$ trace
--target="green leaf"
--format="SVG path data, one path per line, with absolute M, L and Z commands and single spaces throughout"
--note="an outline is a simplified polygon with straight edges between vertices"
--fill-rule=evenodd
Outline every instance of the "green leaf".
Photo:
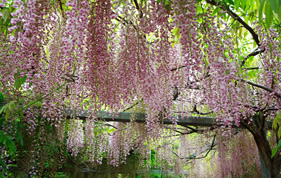
M 281 144 L 281 140 L 279 140 L 278 145 L 273 149 L 271 158 L 273 158 L 275 155 L 278 149 L 280 148 Z
M 10 111 L 14 109 L 16 109 L 15 101 L 12 101 L 8 103 L 8 107 Z
M 278 138 L 280 138 L 281 136 L 281 127 L 279 127 L 278 132 Z
M 226 2 L 232 5 L 234 5 L 235 2 L 232 0 L 226 0 Z
M 0 91 L 0 103 L 3 102 L 4 102 L 4 97 L 2 93 Z
M 276 118 L 279 125 L 280 127 L 281 125 L 281 111 L 279 111 L 276 116 L 275 118 Z
M 7 120 L 10 115 L 11 111 L 11 110 L 16 109 L 15 101 L 12 101 L 8 103 L 3 106 L 0 110 L 0 114 L 5 113 L 6 113 L 5 119 Z
M 18 89 L 22 86 L 21 85 L 25 83 L 27 76 L 26 78 L 26 74 L 23 78 L 20 78 L 16 79 L 15 84 L 14 82 L 14 86 L 17 90 Z
M 7 104 L 3 106 L 0 110 L 0 114 L 5 113 L 7 108 Z
M 13 158 L 14 157 L 16 152 L 16 146 L 14 142 L 11 137 L 8 137 L 6 140 L 5 144 L 6 148 L 8 148 L 10 155 L 11 153 Z
M 217 6 L 213 12 L 212 12 L 211 16 L 214 16 L 219 12 L 220 8 L 218 7 Z
M 10 110 L 8 109 L 7 108 L 6 113 L 5 119 L 8 120 L 8 119 L 10 115 Z
M 0 160 L 0 164 L 4 170 L 4 172 L 7 172 L 7 169 L 5 164 L 3 160 L 1 158 Z
M 272 128 L 276 130 L 278 125 L 277 122 L 278 124 L 277 119 L 274 119 L 273 122 Z
M 265 19 L 267 27 L 270 28 L 271 25 L 273 20 L 273 12 L 269 2 L 267 0 L 265 6 L 265 11 L 266 19 Z
M 271 9 L 275 12 L 279 11 L 278 10 L 278 6 L 276 0 L 269 0 L 269 4 L 271 5 Z
M 3 145 L 5 142 L 7 137 L 1 130 L 0 135 L 0 145 Z
M 9 150 L 10 153 L 12 153 L 12 141 L 11 137 L 8 137 L 6 140 L 5 145 Z M 11 152 L 10 150 L 11 148 Z
M 23 146 L 23 140 L 20 132 L 18 130 L 16 133 L 16 140 L 19 141 L 21 146 Z
M 3 14 L 4 24 L 10 16 L 10 11 L 8 9 L 4 9 Z
M 265 0 L 259 0 L 260 4 L 259 9 L 259 20 L 262 21 L 263 7 L 264 9 Z
M 273 121 L 273 126 L 272 124 L 273 129 L 277 129 L 278 126 L 281 126 L 281 111 L 280 111 L 278 112 L 277 112 L 276 116 Z
M 246 7 L 247 1 L 243 0 L 240 2 L 240 7 L 244 10 L 246 10 Z
M 171 10 L 171 6 L 168 4 L 163 6 L 167 9 L 167 10 L 170 15 Z
M 279 6 L 278 15 L 279 24 L 281 21 L 281 6 Z

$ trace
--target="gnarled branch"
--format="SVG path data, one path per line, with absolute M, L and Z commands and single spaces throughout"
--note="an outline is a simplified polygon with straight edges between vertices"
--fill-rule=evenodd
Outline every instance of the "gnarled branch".
M 274 92 L 274 95 L 279 98 L 281 98 L 281 95 L 275 92 L 274 91 L 273 89 L 260 84 L 254 83 L 254 82 L 243 79 L 240 80 L 251 85 L 265 90 L 271 93 Z
M 217 2 L 214 0 L 207 0 L 207 4 L 208 3 L 215 6 L 219 7 L 227 12 L 232 18 L 236 20 L 245 28 L 250 32 L 253 37 L 254 40 L 258 46 L 260 46 L 260 42 L 257 34 L 253 29 L 253 28 L 248 25 L 243 19 L 231 10 L 230 9 L 227 5 L 220 3 L 222 2 Z
M 204 158 L 209 154 L 211 150 L 213 150 L 216 145 L 215 141 L 216 135 L 216 133 L 213 138 L 212 142 L 210 146 L 206 146 L 208 147 L 204 150 L 198 153 L 191 154 L 190 156 L 186 157 L 181 157 L 175 152 L 173 151 L 171 152 L 179 158 L 182 159 L 186 159 L 188 161 L 194 159 L 200 159 Z M 198 157 L 197 156 L 205 152 L 206 152 L 206 154 L 204 156 Z
M 256 48 L 256 49 L 245 57 L 244 58 L 242 62 L 240 67 L 243 67 L 246 62 L 247 59 L 252 56 L 255 56 L 264 52 L 266 50 L 264 49 L 262 50 L 258 48 Z M 254 68 L 257 69 L 259 68 Z

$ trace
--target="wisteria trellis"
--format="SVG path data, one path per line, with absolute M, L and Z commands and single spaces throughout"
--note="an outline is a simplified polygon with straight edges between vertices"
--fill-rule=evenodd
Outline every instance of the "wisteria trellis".
M 260 113 L 270 119 L 280 110 L 281 76 L 280 48 L 278 38 L 278 32 L 274 29 L 269 29 L 270 36 L 260 24 L 254 23 L 247 27 L 241 23 L 247 30 L 252 29 L 250 37 L 257 47 L 256 54 L 250 54 L 241 61 L 236 42 L 232 40 L 229 22 L 212 15 L 214 8 L 208 5 L 203 13 L 198 13 L 198 7 L 204 3 L 200 4 L 195 0 L 175 0 L 165 5 L 154 0 L 150 1 L 121 1 L 99 0 L 94 1 L 78 0 L 69 0 L 64 4 L 60 1 L 28 0 L 24 3 L 20 0 L 14 0 L 12 5 L 16 10 L 12 14 L 9 38 L 1 37 L 1 66 L 0 70 L 1 78 L 0 90 L 11 100 L 24 99 L 22 104 L 27 106 L 34 101 L 42 101 L 42 117 L 58 128 L 62 124 L 64 117 L 62 113 L 64 107 L 80 110 L 87 108 L 91 113 L 86 125 L 84 134 L 80 121 L 72 121 L 68 142 L 68 147 L 75 156 L 84 145 L 100 145 L 91 147 L 98 149 L 87 151 L 99 154 L 92 156 L 93 161 L 101 162 L 102 151 L 107 151 L 110 159 L 110 164 L 116 165 L 125 160 L 131 149 L 146 153 L 144 142 L 151 143 L 153 139 L 161 138 L 165 132 L 160 124 L 161 117 L 168 117 L 178 112 L 183 115 L 187 115 L 207 111 L 224 123 L 223 128 L 229 128 L 233 125 L 243 125 L 258 139 L 251 125 L 252 118 L 256 113 Z M 131 123 L 126 126 L 120 123 L 120 130 L 124 127 L 128 129 L 125 133 L 118 132 L 110 136 L 99 135 L 97 139 L 93 133 L 95 117 L 95 112 L 106 109 L 113 112 L 119 112 L 136 102 L 147 114 L 146 127 Z M 259 59 L 256 66 L 260 68 L 255 77 L 249 77 L 247 69 L 243 65 L 251 55 Z M 36 126 L 38 113 L 29 108 L 25 110 L 27 123 L 30 127 L 30 134 Z M 268 154 L 260 150 L 269 170 L 272 172 L 274 159 L 268 158 Z M 15 80 L 26 76 L 25 83 L 19 88 L 14 87 Z M 2 1 L 0 7 L 11 6 L 10 2 Z M 266 116 L 268 109 L 273 107 L 275 111 Z M 220 5 L 214 1 L 205 1 L 212 5 Z M 174 93 L 176 88 L 179 95 L 176 99 Z M 98 139 L 108 141 L 96 143 Z M 232 129 L 226 129 L 225 134 Z

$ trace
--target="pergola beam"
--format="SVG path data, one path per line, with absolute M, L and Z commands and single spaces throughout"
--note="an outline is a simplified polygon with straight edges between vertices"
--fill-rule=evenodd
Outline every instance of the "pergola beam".
M 145 123 L 146 121 L 146 114 L 144 113 L 139 113 L 121 112 L 116 115 L 112 115 L 111 113 L 105 111 L 101 111 L 96 113 L 96 118 L 101 121 L 105 121 L 124 122 L 131 122 L 132 118 L 135 122 L 140 123 Z M 210 127 L 217 126 L 222 125 L 214 120 L 216 118 L 208 117 L 190 116 L 186 116 L 182 118 L 179 114 L 178 116 L 175 116 L 177 123 L 177 125 L 188 126 L 197 126 Z M 88 116 L 88 112 L 87 111 L 79 112 L 75 112 L 69 109 L 64 111 L 68 119 L 73 118 L 71 117 L 76 117 L 85 121 Z M 173 124 L 175 119 L 167 119 L 167 118 L 162 121 L 163 124 Z M 267 121 L 265 125 L 267 129 L 271 129 L 272 125 L 272 122 L 268 121 Z

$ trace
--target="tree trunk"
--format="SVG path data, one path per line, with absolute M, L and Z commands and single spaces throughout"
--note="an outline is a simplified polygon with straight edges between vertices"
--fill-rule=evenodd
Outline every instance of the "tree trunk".
M 254 137 L 256 144 L 257 144 L 260 155 L 269 173 L 269 177 L 272 178 L 276 178 L 281 177 L 280 170 L 280 160 L 279 162 L 281 156 L 279 152 L 276 155 L 272 160 L 271 155 L 271 149 L 269 143 L 263 130 L 258 129 L 255 133 L 252 133 Z M 266 170 L 263 170 L 263 178 L 268 177 L 266 173 L 264 171 Z

